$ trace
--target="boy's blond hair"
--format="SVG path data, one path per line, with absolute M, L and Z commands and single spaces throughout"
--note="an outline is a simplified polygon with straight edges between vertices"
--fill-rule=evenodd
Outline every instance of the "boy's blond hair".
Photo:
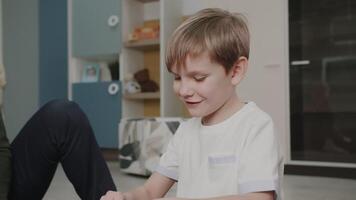
M 207 9 L 203 9 L 187 19 L 175 30 L 167 46 L 166 65 L 169 71 L 174 66 L 180 67 L 185 66 L 185 62 L 188 55 L 194 57 L 206 52 L 209 54 L 211 61 L 221 64 L 227 73 L 240 56 L 249 57 L 249 31 L 245 19 L 241 14 L 235 13 L 234 14 L 224 10 L 216 8 L 209 8 Z

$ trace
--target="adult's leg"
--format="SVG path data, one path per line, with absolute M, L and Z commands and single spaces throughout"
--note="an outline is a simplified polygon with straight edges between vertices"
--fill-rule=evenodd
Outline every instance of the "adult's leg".
M 8 197 L 8 189 L 10 184 L 11 176 L 11 160 L 9 144 L 6 134 L 5 127 L 3 122 L 1 110 L 0 111 L 0 200 L 6 200 Z
M 61 163 L 65 172 L 81 199 L 99 199 L 101 195 L 105 194 L 107 190 L 116 190 L 116 189 L 106 163 L 103 158 L 94 136 L 93 131 L 86 116 L 81 110 L 78 105 L 72 102 L 61 100 L 55 100 L 42 107 L 26 124 L 11 145 L 13 173 L 13 177 L 10 194 L 10 199 L 42 199 L 50 184 L 59 162 Z

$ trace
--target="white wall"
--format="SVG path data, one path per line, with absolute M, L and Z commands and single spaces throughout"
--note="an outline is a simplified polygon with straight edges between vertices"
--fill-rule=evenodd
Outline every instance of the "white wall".
M 39 80 L 38 76 L 39 64 L 39 39 L 38 34 L 39 30 L 38 23 L 38 8 L 39 0 L 3 0 L 2 8 L 3 30 L 2 34 L 3 38 L 3 58 L 6 74 L 7 84 L 4 93 L 4 110 L 5 116 L 4 118 L 7 131 L 7 136 L 11 142 L 31 116 L 38 108 L 39 96 L 38 92 Z
M 271 115 L 275 123 L 277 131 L 280 137 L 286 158 L 289 159 L 289 141 L 289 114 L 288 57 L 287 32 L 287 3 L 283 0 L 270 0 L 266 1 L 256 0 L 187 0 L 183 0 L 183 15 L 189 15 L 201 9 L 209 7 L 216 7 L 228 10 L 232 12 L 239 12 L 243 14 L 247 17 L 251 34 L 251 46 L 249 68 L 247 76 L 237 90 L 238 93 L 242 99 L 255 101 L 262 109 Z

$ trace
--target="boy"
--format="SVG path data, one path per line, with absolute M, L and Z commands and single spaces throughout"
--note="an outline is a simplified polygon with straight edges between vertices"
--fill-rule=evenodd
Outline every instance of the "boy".
M 177 194 L 178 199 L 238 199 L 270 200 L 280 198 L 279 187 L 280 183 L 278 146 L 271 118 L 252 102 L 245 103 L 236 95 L 235 88 L 243 78 L 247 70 L 249 51 L 249 34 L 247 26 L 240 15 L 235 15 L 220 9 L 205 9 L 195 14 L 178 27 L 173 34 L 167 50 L 166 64 L 169 70 L 175 77 L 173 85 L 174 90 L 194 118 L 182 124 L 167 147 L 167 152 L 162 156 L 157 170 L 147 181 L 144 185 L 130 192 L 124 193 L 109 192 L 100 199 L 105 200 L 118 199 L 132 200 L 162 198 L 175 182 L 178 181 Z

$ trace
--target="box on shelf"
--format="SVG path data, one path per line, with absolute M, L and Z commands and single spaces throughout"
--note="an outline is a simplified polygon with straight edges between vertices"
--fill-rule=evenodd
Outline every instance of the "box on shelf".
M 147 40 L 158 39 L 159 37 L 159 30 L 160 32 L 159 24 L 154 25 L 140 27 L 136 27 L 133 32 L 129 34 L 129 36 L 128 41 L 132 42 L 142 40 Z

